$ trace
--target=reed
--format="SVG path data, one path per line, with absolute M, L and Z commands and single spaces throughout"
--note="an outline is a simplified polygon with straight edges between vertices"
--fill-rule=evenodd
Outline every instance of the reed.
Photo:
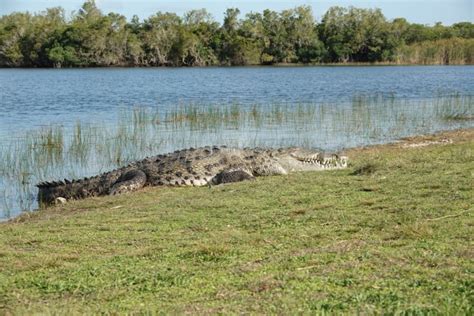
M 441 65 L 448 64 L 470 64 L 474 63 L 474 39 L 452 38 L 433 41 L 426 41 L 399 48 L 396 57 L 397 64 L 437 64 Z
M 474 96 L 462 96 L 458 94 L 455 94 L 448 97 L 444 96 L 436 98 L 435 101 L 436 115 L 442 119 L 449 121 L 474 121 Z

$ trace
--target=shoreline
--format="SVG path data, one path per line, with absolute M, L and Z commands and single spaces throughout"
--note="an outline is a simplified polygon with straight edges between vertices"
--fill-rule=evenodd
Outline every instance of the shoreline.
M 444 130 L 433 133 L 416 135 L 404 137 L 398 140 L 386 143 L 373 145 L 356 147 L 347 149 L 348 152 L 354 152 L 354 153 L 366 150 L 388 148 L 397 148 L 401 147 L 406 149 L 424 147 L 434 145 L 450 144 L 460 142 L 465 142 L 469 140 L 474 140 L 474 126 L 469 128 L 465 128 L 450 130 Z
M 406 150 L 431 146 L 444 145 L 468 141 L 474 139 L 474 127 L 470 128 L 466 128 L 440 131 L 435 133 L 409 136 L 408 137 L 404 137 L 398 140 L 392 141 L 386 143 L 347 148 L 343 150 L 344 154 L 348 155 L 351 161 L 352 156 L 358 153 L 376 151 L 387 149 L 399 148 L 403 148 Z M 30 211 L 26 211 L 22 212 L 16 216 L 2 220 L 0 220 L 0 226 L 12 222 L 22 221 L 24 217 L 29 217 L 39 212 L 44 211 L 57 207 L 53 205 L 46 208 L 41 208 Z M 88 199 L 80 200 L 73 201 L 75 204 Z M 141 190 L 132 193 L 130 194 L 135 194 L 141 191 Z M 161 187 L 147 187 L 152 189 Z M 97 197 L 101 199 L 105 197 Z
M 382 67 L 386 66 L 395 67 L 405 67 L 414 66 L 412 67 L 424 66 L 428 67 L 433 66 L 474 66 L 474 63 L 457 63 L 451 64 L 429 63 L 407 63 L 385 62 L 348 62 L 346 63 L 310 63 L 306 64 L 298 63 L 280 63 L 270 64 L 226 65 L 193 66 L 133 66 L 123 65 L 101 66 L 59 67 L 0 67 L 0 70 L 9 69 L 23 69 L 27 70 L 40 69 L 183 69 L 190 68 L 194 69 L 211 68 L 258 68 L 260 67 L 269 68 L 302 67 L 300 68 L 309 67 L 358 67 L 356 66 L 365 67 Z

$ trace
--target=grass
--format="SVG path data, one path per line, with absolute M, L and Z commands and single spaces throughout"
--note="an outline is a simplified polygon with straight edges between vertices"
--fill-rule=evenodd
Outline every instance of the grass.
M 397 64 L 413 64 L 436 65 L 469 65 L 474 63 L 474 39 L 450 38 L 452 39 L 445 39 L 419 42 L 406 46 L 399 47 L 395 58 Z
M 474 129 L 408 139 L 412 143 L 448 138 L 454 142 L 407 149 L 398 144 L 355 149 L 348 152 L 353 165 L 346 170 L 317 173 L 300 173 L 277 177 L 260 178 L 256 181 L 205 188 L 149 188 L 129 195 L 88 199 L 24 215 L 0 226 L 0 314 L 168 313 L 215 314 L 310 314 L 343 313 L 415 315 L 434 314 L 472 314 L 474 303 L 473 222 Z

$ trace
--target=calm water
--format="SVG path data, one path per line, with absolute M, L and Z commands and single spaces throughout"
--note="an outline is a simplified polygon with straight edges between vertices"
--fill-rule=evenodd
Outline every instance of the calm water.
M 438 130 L 473 126 L 473 121 L 448 122 L 433 120 L 436 115 L 432 100 L 449 95 L 474 96 L 474 66 L 411 66 L 407 67 L 268 67 L 242 68 L 76 69 L 66 70 L 18 69 L 0 69 L 0 150 L 4 153 L 12 148 L 12 141 L 21 140 L 27 132 L 46 126 L 61 126 L 66 137 L 72 133 L 74 125 L 78 122 L 114 129 L 120 110 L 137 107 L 145 107 L 163 115 L 189 105 L 228 107 L 234 105 L 249 112 L 256 103 L 263 112 L 266 107 L 273 113 L 273 119 L 259 124 L 250 123 L 241 115 L 234 126 L 222 125 L 213 130 L 181 122 L 181 125 L 162 125 L 146 131 L 148 137 L 140 139 L 145 144 L 141 147 L 119 147 L 120 155 L 128 154 L 127 159 L 117 163 L 98 159 L 96 153 L 84 154 L 80 163 L 63 162 L 72 158 L 61 153 L 62 162 L 51 162 L 49 168 L 25 170 L 27 177 L 20 180 L 13 175 L 0 174 L 0 219 L 16 215 L 23 209 L 35 209 L 34 197 L 36 193 L 33 184 L 40 180 L 90 175 L 115 167 L 128 160 L 183 147 L 215 143 L 241 146 L 266 145 L 301 145 L 337 149 L 359 145 L 386 142 L 401 136 Z M 294 115 L 291 122 L 280 118 L 294 106 L 312 104 L 317 110 L 318 120 L 299 124 L 296 120 L 310 114 Z M 357 110 L 355 99 L 361 96 L 381 96 L 398 102 L 381 102 L 379 110 L 373 101 L 362 110 Z M 464 112 L 473 113 L 472 103 L 464 104 Z M 284 105 L 285 111 L 275 114 L 275 105 Z M 163 139 L 155 138 L 159 132 Z M 387 104 L 392 104 L 389 110 Z
M 0 90 L 1 102 L 0 133 L 4 137 L 25 129 L 54 122 L 68 124 L 79 119 L 87 121 L 108 118 L 115 114 L 117 108 L 125 106 L 147 106 L 167 108 L 175 106 L 179 103 L 193 102 L 214 104 L 236 102 L 241 104 L 258 103 L 265 104 L 273 102 L 337 102 L 350 100 L 354 94 L 393 93 L 398 97 L 415 98 L 430 98 L 437 94 L 456 92 L 467 94 L 474 94 L 474 66 L 459 66 L 425 67 L 338 67 L 242 68 L 112 69 L 35 70 L 28 69 L 0 70 Z

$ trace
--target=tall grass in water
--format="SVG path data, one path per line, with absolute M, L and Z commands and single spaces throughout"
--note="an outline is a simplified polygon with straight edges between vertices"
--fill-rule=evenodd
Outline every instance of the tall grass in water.
M 441 96 L 435 99 L 436 115 L 441 118 L 448 121 L 465 121 L 474 120 L 474 111 L 473 107 L 474 101 L 474 96 L 462 96 L 458 94 L 456 94 L 449 96 Z
M 300 146 L 333 149 L 384 142 L 415 134 L 432 132 L 443 129 L 462 127 L 473 127 L 474 107 L 474 96 L 453 95 L 441 96 L 426 100 L 399 99 L 394 95 L 381 95 L 355 95 L 352 100 L 338 104 L 301 103 L 293 104 L 283 103 L 246 105 L 235 103 L 222 105 L 189 103 L 179 105 L 175 108 L 162 111 L 157 109 L 141 107 L 120 110 L 115 124 L 88 123 L 78 122 L 71 128 L 54 125 L 30 131 L 20 137 L 1 144 L 0 157 L 0 216 L 16 215 L 21 209 L 34 209 L 36 191 L 34 185 L 40 181 L 89 176 L 112 169 L 144 157 L 181 148 L 220 144 L 232 146 Z M 12 214 L 6 214 L 8 208 Z

